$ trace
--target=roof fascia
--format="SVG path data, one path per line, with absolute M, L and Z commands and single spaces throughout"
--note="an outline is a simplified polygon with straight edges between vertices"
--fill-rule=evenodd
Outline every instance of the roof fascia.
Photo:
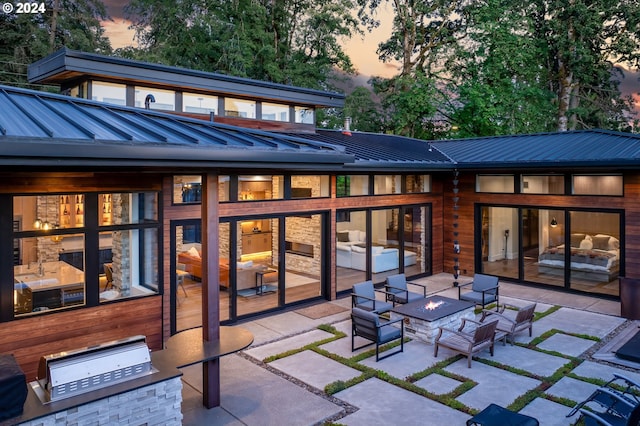
M 28 66 L 28 80 L 32 83 L 45 83 L 53 81 L 55 76 L 66 71 L 77 72 L 97 79 L 104 78 L 126 82 L 145 82 L 174 89 L 191 90 L 195 89 L 211 91 L 232 96 L 242 96 L 323 107 L 344 107 L 345 94 L 334 92 L 329 92 L 226 75 L 149 63 L 70 50 L 64 48 Z

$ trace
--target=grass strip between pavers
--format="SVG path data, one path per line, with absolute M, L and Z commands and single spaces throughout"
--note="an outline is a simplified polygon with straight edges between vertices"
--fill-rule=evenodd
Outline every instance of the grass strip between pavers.
M 463 355 L 457 355 L 446 360 L 441 361 L 426 369 L 415 373 L 405 379 L 400 379 L 382 371 L 360 364 L 360 362 L 375 355 L 375 347 L 349 358 L 332 353 L 319 347 L 330 342 L 347 337 L 345 333 L 328 324 L 321 324 L 316 328 L 334 334 L 334 336 L 266 358 L 262 361 L 267 363 L 305 351 L 310 350 L 363 373 L 349 380 L 339 380 L 325 386 L 324 392 L 329 395 L 333 395 L 341 391 L 372 378 L 376 378 L 470 415 L 476 415 L 480 410 L 469 407 L 460 402 L 456 398 L 473 388 L 477 383 L 463 376 L 448 372 L 445 368 L 463 358 Z M 475 361 L 522 376 L 540 380 L 540 385 L 518 397 L 506 408 L 517 413 L 536 398 L 544 398 L 571 408 L 577 403 L 567 398 L 561 398 L 545 394 L 547 390 L 564 377 L 570 377 L 598 385 L 603 385 L 606 380 L 583 378 L 571 372 L 582 363 L 582 359 L 536 347 L 542 342 L 559 333 L 599 342 L 599 338 L 593 336 L 569 333 L 556 329 L 552 329 L 526 343 L 515 343 L 516 346 L 567 359 L 567 363 L 548 377 L 542 377 L 524 370 L 483 358 L 476 358 Z M 454 390 L 445 394 L 436 394 L 418 386 L 414 383 L 432 374 L 438 374 L 462 382 Z M 535 312 L 534 322 L 559 310 L 562 306 L 554 306 L 543 312 Z M 392 349 L 399 345 L 399 340 L 380 347 L 380 353 Z M 405 343 L 411 340 L 405 337 Z

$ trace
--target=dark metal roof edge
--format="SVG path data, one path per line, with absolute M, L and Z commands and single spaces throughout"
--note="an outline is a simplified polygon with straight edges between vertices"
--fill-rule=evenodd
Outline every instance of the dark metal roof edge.
M 342 153 L 323 151 L 303 151 L 291 149 L 272 150 L 253 147 L 249 148 L 228 148 L 202 149 L 202 146 L 188 146 L 178 145 L 118 143 L 99 141 L 88 143 L 79 143 L 75 140 L 69 140 L 57 139 L 62 143 L 51 144 L 47 138 L 19 137 L 2 137 L 0 148 L 0 158 L 29 158 L 66 159 L 102 159 L 107 163 L 117 160 L 122 160 L 123 153 L 127 159 L 136 160 L 144 159 L 161 160 L 190 161 L 237 161 L 250 163 L 253 165 L 273 161 L 296 164 L 304 162 L 342 164 L 354 162 L 353 156 Z M 25 145 L 29 145 L 31 155 L 25 156 L 24 150 Z M 116 147 L 118 151 L 118 157 L 112 155 Z
M 344 101 L 346 95 L 342 93 L 307 88 L 240 77 L 217 73 L 202 71 L 135 60 L 104 55 L 73 50 L 63 48 L 29 65 L 28 70 L 28 80 L 32 83 L 41 81 L 73 66 L 73 59 L 124 66 L 133 69 L 149 70 L 178 75 L 194 77 L 210 80 L 276 90 Z M 133 77 L 148 79 L 148 75 L 131 73 Z M 160 82 L 164 83 L 172 83 L 176 85 L 180 80 L 174 79 Z M 339 106 L 342 102 L 336 105 L 332 102 L 327 102 L 328 106 Z M 88 71 L 88 69 L 78 69 L 78 71 Z M 95 72 L 100 70 L 91 69 Z
M 596 129 L 585 129 L 564 131 L 532 133 L 507 135 L 501 135 L 463 138 L 459 139 L 441 140 L 428 141 L 434 145 L 445 145 L 455 143 L 507 139 L 518 139 L 534 137 L 564 136 L 583 133 L 588 134 L 592 134 L 597 133 L 615 136 L 621 136 L 634 139 L 640 139 L 640 134 L 622 132 L 619 131 L 595 128 Z

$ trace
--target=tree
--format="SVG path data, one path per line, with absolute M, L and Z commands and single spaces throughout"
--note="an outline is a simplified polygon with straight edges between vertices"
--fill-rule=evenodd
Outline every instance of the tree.
M 217 2 L 202 0 L 132 0 L 127 9 L 142 50 L 137 52 L 122 52 L 168 64 L 280 83 L 316 88 L 329 88 L 330 77 L 334 67 L 350 72 L 353 66 L 339 44 L 340 37 L 349 37 L 358 31 L 356 20 L 351 17 L 350 11 L 353 7 L 353 0 L 229 0 Z
M 72 49 L 107 54 L 111 53 L 110 41 L 105 37 L 100 21 L 107 19 L 105 5 L 99 0 L 48 0 L 44 2 L 46 12 L 42 13 L 18 14 L 0 14 L 0 30 L 2 34 L 0 38 L 0 70 L 2 83 L 23 86 L 27 85 L 27 65 L 65 46 Z

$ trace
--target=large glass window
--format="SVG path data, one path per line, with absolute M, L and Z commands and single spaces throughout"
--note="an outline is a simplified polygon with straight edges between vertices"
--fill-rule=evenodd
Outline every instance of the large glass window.
M 76 306 L 84 305 L 86 295 L 84 257 L 85 250 L 84 243 L 84 236 L 80 234 L 66 234 L 62 239 L 54 235 L 35 237 L 15 238 L 14 245 L 19 251 L 19 256 L 14 265 L 14 315 L 19 316 L 29 315 Z
M 518 208 L 498 207 L 483 207 L 481 211 L 481 244 L 482 272 L 487 274 L 515 278 L 519 278 L 519 265 L 518 261 L 519 251 L 519 235 L 518 212 Z
M 336 178 L 336 197 L 342 197 L 364 195 L 369 195 L 369 175 L 338 175 Z
M 514 193 L 514 175 L 477 175 L 476 180 L 476 192 L 503 193 Z
M 149 102 L 149 109 L 158 110 L 164 110 L 175 111 L 175 93 L 174 91 L 138 86 L 135 89 L 135 106 L 141 108 L 145 108 L 147 99 Z
M 261 115 L 262 120 L 269 120 L 287 122 L 289 121 L 289 106 L 280 104 L 269 103 L 263 102 L 261 106 L 262 110 Z
M 427 273 L 431 271 L 431 265 L 429 261 L 429 254 L 431 245 L 429 209 L 423 206 L 404 207 L 404 213 L 402 218 L 404 239 L 403 254 L 405 275 L 410 276 Z
M 259 175 L 242 175 L 238 177 L 238 201 L 251 201 L 275 199 L 282 199 L 284 192 L 284 176 Z
M 564 194 L 564 175 L 523 175 L 521 179 L 521 193 L 540 194 Z
M 330 179 L 329 175 L 314 176 L 314 175 L 295 175 L 291 177 L 291 198 L 304 198 L 327 197 L 329 196 L 330 184 Z
M 218 98 L 215 96 L 211 96 L 199 94 L 183 93 L 182 98 L 182 111 L 184 112 L 200 114 L 209 114 L 212 112 L 217 115 L 218 113 Z
M 341 211 L 337 214 L 343 218 L 336 223 L 336 261 L 337 271 L 336 275 L 337 289 L 339 291 L 350 289 L 353 284 L 366 280 L 366 270 L 367 218 L 366 211 Z
M 87 294 L 99 295 L 100 301 L 104 302 L 116 299 L 157 293 L 159 278 L 158 228 L 158 194 L 154 192 L 142 193 L 74 193 L 50 195 L 17 196 L 13 198 L 14 245 L 13 254 L 15 291 L 14 296 L 15 315 L 28 315 L 80 305 L 96 304 Z M 89 238 L 98 242 L 97 246 L 86 246 Z M 90 283 L 97 283 L 98 288 L 86 288 Z M 95 224 L 101 227 L 100 232 L 96 231 Z M 94 225 L 87 229 L 88 222 Z
M 496 207 L 481 207 L 481 243 L 479 248 L 482 261 L 482 272 L 494 275 L 577 290 L 584 292 L 618 296 L 621 252 L 621 215 L 617 212 L 589 211 L 570 211 L 551 209 Z
M 374 194 L 378 195 L 383 194 L 401 194 L 401 183 L 402 179 L 401 175 L 374 175 Z
M 573 175 L 573 185 L 572 189 L 574 195 L 598 195 L 623 196 L 623 179 L 622 175 Z
M 176 204 L 199 203 L 202 201 L 202 175 L 179 175 L 173 177 L 173 203 Z
M 310 124 L 314 124 L 314 109 L 310 107 L 306 107 L 296 106 L 295 109 L 295 122 L 297 123 Z
M 571 229 L 569 241 L 571 247 L 570 258 L 570 288 L 578 290 L 619 296 L 618 285 L 618 279 L 620 264 L 620 215 L 615 213 L 571 211 L 570 216 L 570 223 Z
M 225 106 L 225 116 L 234 117 L 251 118 L 256 119 L 256 102 L 252 101 L 230 98 L 225 98 L 224 102 Z
M 95 81 L 91 83 L 91 92 L 92 100 L 119 105 L 126 105 L 126 86 L 123 84 L 100 82 Z
M 237 260 L 231 280 L 231 286 L 235 285 L 237 297 L 237 312 L 240 316 L 276 307 L 278 306 L 278 294 L 280 290 L 278 283 L 280 274 L 279 253 L 279 240 L 278 236 L 279 220 L 275 218 L 269 219 L 256 218 L 251 220 L 242 221 L 237 223 L 238 242 L 237 247 Z
M 431 191 L 431 175 L 405 175 L 406 191 L 408 193 L 426 193 Z
M 321 296 L 322 261 L 322 237 L 323 233 L 322 220 L 322 215 L 316 214 L 308 216 L 289 216 L 285 218 L 285 273 L 284 277 L 285 287 L 285 302 L 289 303 Z

